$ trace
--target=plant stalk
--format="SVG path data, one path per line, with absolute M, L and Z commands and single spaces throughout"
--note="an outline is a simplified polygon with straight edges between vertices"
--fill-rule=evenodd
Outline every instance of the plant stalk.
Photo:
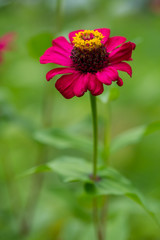
M 93 133 L 93 173 L 92 177 L 93 181 L 97 181 L 97 165 L 98 147 L 98 129 L 97 112 L 96 97 L 94 96 L 90 93 L 90 99 L 92 115 Z M 94 197 L 93 200 L 93 219 L 96 233 L 97 237 L 98 240 L 104 240 L 103 233 L 99 219 L 98 206 L 98 201 L 97 197 Z
M 91 105 L 92 115 L 93 131 L 93 179 L 96 180 L 97 174 L 97 158 L 98 142 L 98 131 L 97 114 L 96 97 L 94 96 L 90 93 L 90 99 Z

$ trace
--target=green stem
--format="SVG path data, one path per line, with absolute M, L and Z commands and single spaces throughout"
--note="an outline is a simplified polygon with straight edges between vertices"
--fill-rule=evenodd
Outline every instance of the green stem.
M 94 198 L 93 199 L 93 219 L 95 227 L 95 229 L 97 237 L 98 240 L 104 240 L 103 233 L 103 229 L 101 228 L 101 224 L 99 220 L 98 207 L 98 202 L 96 197 Z
M 90 93 L 90 99 L 91 105 L 92 115 L 93 131 L 93 179 L 97 180 L 96 179 L 97 175 L 97 151 L 98 147 L 97 149 L 98 141 L 98 134 L 97 117 L 97 110 L 96 101 L 96 97 L 94 96 Z
M 96 97 L 94 96 L 90 93 L 90 98 L 92 114 L 93 132 L 93 175 L 92 177 L 95 182 L 97 179 L 97 165 L 98 141 L 98 127 L 97 116 L 97 112 Z M 94 197 L 93 200 L 93 219 L 95 227 L 95 230 L 97 235 L 97 239 L 100 240 L 104 240 L 103 236 L 103 232 L 101 228 L 101 225 L 99 220 L 98 205 L 98 201 L 97 197 Z

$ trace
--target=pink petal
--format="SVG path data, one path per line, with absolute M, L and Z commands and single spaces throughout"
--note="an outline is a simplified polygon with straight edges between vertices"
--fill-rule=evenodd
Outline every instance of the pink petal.
M 77 80 L 77 75 L 79 74 L 74 73 L 73 74 L 65 75 L 64 75 L 58 79 L 55 85 L 56 89 L 67 99 L 69 99 L 75 96 L 75 93 L 73 92 L 74 84 L 75 80 Z
M 103 84 L 97 79 L 95 74 L 88 73 L 87 75 L 88 79 L 88 89 L 91 93 L 91 94 L 95 96 L 99 95 L 104 91 Z
M 117 80 L 117 85 L 120 86 L 124 85 L 123 84 L 123 82 L 121 78 L 119 76 Z
M 125 43 L 120 47 L 112 51 L 109 55 L 109 62 L 113 63 L 117 63 L 123 61 L 129 61 L 131 58 L 133 48 L 133 44 L 130 42 L 126 42 L 128 43 Z
M 46 77 L 47 81 L 48 81 L 54 77 L 56 75 L 60 74 L 73 73 L 75 70 L 71 68 L 57 68 L 50 70 L 46 75 Z
M 88 74 L 82 74 L 78 73 L 77 76 L 77 78 L 75 82 L 74 81 L 74 86 L 73 91 L 76 96 L 79 97 L 83 96 L 84 94 L 87 90 L 88 78 Z
M 64 66 L 70 66 L 72 62 L 70 58 L 71 52 L 73 47 L 72 46 L 64 37 L 58 37 L 52 41 L 53 46 L 47 49 L 43 55 L 42 55 L 40 59 L 40 63 L 44 64 L 49 63 L 53 63 L 58 64 Z
M 16 34 L 14 32 L 6 34 L 0 38 L 0 48 L 1 52 L 3 50 L 8 50 L 11 48 L 9 46 L 11 42 L 15 39 Z
M 107 41 L 110 35 L 110 29 L 106 28 L 102 28 L 98 29 L 94 29 L 100 32 L 100 34 L 101 32 L 103 36 L 105 36 L 102 41 L 102 42 L 104 45 Z
M 75 30 L 77 31 L 73 31 L 69 33 L 69 38 L 71 43 L 72 43 L 74 39 L 72 38 L 75 37 L 75 34 L 81 31 L 85 31 L 83 30 Z
M 45 51 L 45 52 L 40 58 L 40 62 L 41 64 L 52 63 L 58 64 L 64 66 L 70 66 L 72 62 L 71 61 L 69 53 L 66 52 L 62 49 L 55 49 L 55 47 L 51 47 L 49 48 Z
M 132 49 L 135 50 L 136 46 L 136 44 L 132 42 L 131 41 L 132 47 Z
M 60 36 L 60 37 L 57 38 L 52 41 L 53 49 L 58 52 L 60 51 L 64 53 L 65 52 L 71 53 L 69 52 L 71 52 L 73 47 L 72 46 L 67 40 L 65 37 Z
M 117 70 L 123 71 L 129 74 L 131 78 L 132 76 L 132 68 L 131 67 L 128 63 L 122 62 L 119 63 L 110 65 L 111 66 Z
M 106 46 L 107 52 L 111 52 L 112 50 L 120 45 L 126 41 L 126 38 L 124 37 L 118 36 L 113 37 L 109 38 L 105 46 Z
M 109 67 L 104 68 L 103 70 L 96 73 L 96 75 L 99 81 L 107 85 L 111 85 L 113 80 L 114 81 L 117 79 L 118 75 L 118 74 L 117 70 L 112 67 L 109 66 Z

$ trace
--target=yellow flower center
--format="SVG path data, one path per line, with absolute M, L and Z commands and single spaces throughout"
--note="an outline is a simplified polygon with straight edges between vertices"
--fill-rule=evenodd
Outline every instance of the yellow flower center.
M 80 48 L 81 50 L 85 50 L 83 49 L 90 51 L 94 49 L 98 48 L 102 46 L 102 44 L 101 42 L 104 37 L 101 33 L 96 30 L 83 30 L 85 31 L 81 31 L 75 34 L 75 37 L 73 37 L 73 43 L 76 48 Z

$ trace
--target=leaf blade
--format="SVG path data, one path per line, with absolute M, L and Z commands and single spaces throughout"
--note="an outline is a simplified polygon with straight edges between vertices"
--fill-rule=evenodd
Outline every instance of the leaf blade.
M 114 139 L 113 140 L 111 144 L 111 151 L 110 149 L 111 154 L 112 154 L 123 148 L 136 143 L 140 142 L 141 139 L 146 136 L 160 130 L 160 121 L 158 121 L 150 124 L 138 127 L 135 128 L 127 131 L 119 135 Z
M 89 153 L 91 153 L 92 149 L 92 143 L 90 139 L 86 139 L 86 138 L 79 135 L 78 136 L 69 131 L 65 130 L 63 130 L 56 128 L 52 128 L 54 129 L 50 129 L 38 131 L 34 133 L 33 138 L 39 142 L 45 144 L 53 146 L 61 150 L 70 148 L 73 149 L 73 148 L 79 150 Z

